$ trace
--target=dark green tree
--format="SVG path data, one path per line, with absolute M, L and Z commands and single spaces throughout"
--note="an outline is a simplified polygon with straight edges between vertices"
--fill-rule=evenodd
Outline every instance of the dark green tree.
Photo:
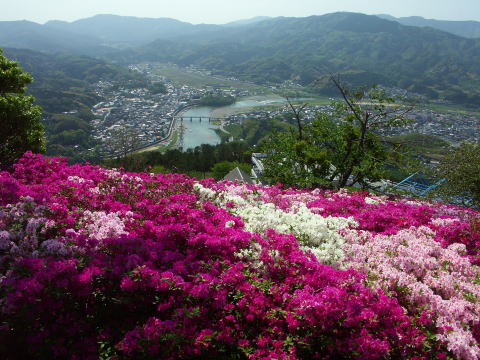
M 232 162 L 228 161 L 221 161 L 223 162 L 216 163 L 212 168 L 212 173 L 213 177 L 217 180 L 222 180 L 229 172 L 237 167 L 249 174 L 251 170 L 251 166 L 249 165 L 250 164 L 240 163 L 236 161 Z
M 321 185 L 328 185 L 326 178 L 328 174 L 329 167 L 325 152 L 315 146 L 310 135 L 310 126 L 306 125 L 303 129 L 303 138 L 299 139 L 298 134 L 292 129 L 286 132 L 274 132 L 262 145 L 259 150 L 265 153 L 269 156 L 263 160 L 265 168 L 264 177 L 272 183 L 279 182 L 287 186 L 291 186 L 303 188 L 314 187 Z
M 306 187 L 327 186 L 335 187 L 358 186 L 368 188 L 372 182 L 379 180 L 383 177 L 386 162 L 389 155 L 389 149 L 379 136 L 379 130 L 394 126 L 402 126 L 407 122 L 406 115 L 411 108 L 397 105 L 393 99 L 374 86 L 368 92 L 362 89 L 350 90 L 341 84 L 338 78 L 332 77 L 331 80 L 340 92 L 344 101 L 336 101 L 332 103 L 334 110 L 332 114 L 318 114 L 316 119 L 310 124 L 303 124 L 299 114 L 302 107 L 291 107 L 296 119 L 296 126 L 292 126 L 290 132 L 273 134 L 262 147 L 262 151 L 268 154 L 265 164 L 265 177 L 272 182 L 279 182 L 288 186 Z
M 45 152 L 45 138 L 44 127 L 40 120 L 41 114 L 41 110 L 39 106 L 34 105 L 34 97 L 25 95 L 26 87 L 33 79 L 28 73 L 24 72 L 17 62 L 12 61 L 3 56 L 0 48 L 0 124 L 1 128 L 0 133 L 0 166 L 7 167 L 11 165 L 25 152 L 30 150 L 36 153 L 41 153 Z
M 199 100 L 198 103 L 199 105 L 208 106 L 218 107 L 230 105 L 230 104 L 234 104 L 236 100 L 234 96 L 217 94 L 208 94 Z
M 168 92 L 166 87 L 164 83 L 160 82 L 153 82 L 148 86 L 148 90 L 153 94 L 165 94 Z
M 439 189 L 441 196 L 447 200 L 455 200 L 464 204 L 478 208 L 480 207 L 480 143 L 462 143 L 459 147 L 448 153 L 442 160 L 439 165 L 437 173 L 438 179 L 445 178 L 446 180 Z

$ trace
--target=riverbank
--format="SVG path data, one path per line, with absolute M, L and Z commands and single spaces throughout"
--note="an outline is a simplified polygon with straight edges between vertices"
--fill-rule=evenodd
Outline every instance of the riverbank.
M 216 108 L 212 111 L 211 116 L 218 118 L 227 117 L 231 115 L 247 112 L 253 111 L 260 108 L 269 106 L 280 107 L 284 105 L 285 99 L 276 95 L 262 95 L 246 97 L 237 99 L 236 103 L 231 105 L 222 107 Z
M 175 148 L 180 145 L 181 139 L 181 130 L 179 129 L 175 129 L 172 134 L 170 140 L 168 140 L 168 139 L 161 143 L 144 148 L 135 152 L 136 153 L 140 153 L 152 151 L 162 151 L 164 152 Z
M 190 106 L 181 110 L 176 114 L 177 118 L 183 117 L 184 119 L 181 123 L 184 127 L 183 138 L 181 142 L 184 149 L 194 148 L 203 144 L 215 145 L 226 139 L 230 138 L 233 135 L 223 127 L 223 123 L 218 124 L 206 121 L 205 118 L 225 118 L 234 114 L 265 110 L 266 111 L 281 108 L 286 105 L 287 99 L 278 95 L 272 94 L 267 95 L 259 95 L 240 98 L 233 104 L 221 107 L 201 106 Z M 292 98 L 292 103 L 303 102 L 317 101 L 320 99 L 306 98 Z

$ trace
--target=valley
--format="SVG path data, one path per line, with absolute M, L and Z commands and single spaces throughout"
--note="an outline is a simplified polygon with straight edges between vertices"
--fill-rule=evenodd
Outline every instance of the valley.
M 315 95 L 310 88 L 288 82 L 277 85 L 263 86 L 235 79 L 212 74 L 207 70 L 196 67 L 181 67 L 177 65 L 157 63 L 142 63 L 129 66 L 130 70 L 140 73 L 151 82 L 164 82 L 167 92 L 163 94 L 152 94 L 145 88 L 124 89 L 116 87 L 114 83 L 100 82 L 95 85 L 97 95 L 105 100 L 92 107 L 97 119 L 93 120 L 94 137 L 100 144 L 108 143 L 112 135 L 112 131 L 119 128 L 134 128 L 138 135 L 131 151 L 158 150 L 176 148 L 188 149 L 205 144 L 216 144 L 221 141 L 236 140 L 244 140 L 236 130 L 231 135 L 225 129 L 242 128 L 246 120 L 261 122 L 276 118 L 286 122 L 292 111 L 286 104 L 286 95 L 300 95 L 290 100 L 296 105 L 307 104 L 303 113 L 303 120 L 307 123 L 312 122 L 318 113 L 332 113 L 331 98 Z M 413 107 L 409 114 L 411 122 L 403 127 L 382 131 L 382 136 L 395 136 L 413 133 L 438 136 L 452 144 L 458 144 L 464 141 L 477 141 L 479 135 L 480 119 L 477 113 L 462 108 L 444 105 L 440 109 L 434 104 L 421 104 Z M 203 96 L 211 92 L 231 95 L 236 97 L 236 103 L 221 107 L 190 106 Z M 198 117 L 223 118 L 220 124 L 199 121 Z M 104 145 L 101 152 L 106 157 L 109 151 Z M 185 121 L 174 120 L 175 115 L 183 117 Z M 217 131 L 218 125 L 222 126 L 223 135 Z
M 335 73 L 349 86 L 378 84 L 393 97 L 399 95 L 415 104 L 410 115 L 411 123 L 399 129 L 381 131 L 382 137 L 416 133 L 438 136 L 454 145 L 478 139 L 480 69 L 472 59 L 479 57 L 480 45 L 474 36 L 461 37 L 439 30 L 450 23 L 432 23 L 433 29 L 423 28 L 418 18 L 416 27 L 402 25 L 411 20 L 379 17 L 353 13 L 334 13 L 304 18 L 260 18 L 245 22 L 221 25 L 194 25 L 171 19 L 145 19 L 107 15 L 100 15 L 70 23 L 54 21 L 41 25 L 29 22 L 0 23 L 0 29 L 7 29 L 0 36 L 0 43 L 29 49 L 7 49 L 6 54 L 18 60 L 37 78 L 30 89 L 43 109 L 49 142 L 48 155 L 67 155 L 75 161 L 94 161 L 125 151 L 130 152 L 194 147 L 203 143 L 215 144 L 220 141 L 243 140 L 247 130 L 239 131 L 245 124 L 275 119 L 287 125 L 292 114 L 283 97 L 288 96 L 296 106 L 306 104 L 303 121 L 312 122 L 317 112 L 331 112 L 331 99 L 339 100 L 339 94 L 328 78 Z M 185 107 L 199 104 L 200 99 L 210 95 L 235 97 L 235 104 L 210 109 Z M 217 124 L 201 124 L 173 120 L 182 109 L 187 118 L 199 113 L 223 120 Z M 35 37 L 18 38 L 14 29 L 30 29 L 50 41 L 34 41 Z M 257 134 L 248 140 L 253 146 L 262 137 Z M 159 84 L 166 89 L 156 93 L 152 87 Z

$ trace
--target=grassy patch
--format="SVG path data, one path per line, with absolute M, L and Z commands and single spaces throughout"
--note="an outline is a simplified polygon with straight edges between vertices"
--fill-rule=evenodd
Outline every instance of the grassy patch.
M 167 151 L 171 149 L 176 145 L 179 140 L 179 132 L 178 130 L 174 130 L 170 142 L 166 145 L 160 144 L 154 145 L 137 151 L 134 153 L 139 153 L 153 151 L 159 151 L 163 152 Z
M 442 113 L 452 113 L 473 116 L 480 116 L 480 110 L 468 108 L 460 105 L 446 104 L 439 104 L 429 103 L 431 104 L 420 105 L 420 107 Z
M 154 63 L 156 64 L 152 64 L 153 68 L 152 70 L 155 74 L 163 76 L 178 84 L 199 87 L 207 86 L 219 88 L 223 87 L 228 88 L 233 88 L 253 91 L 252 90 L 264 92 L 270 92 L 267 88 L 251 83 L 238 80 L 228 79 L 221 77 L 191 72 L 172 64 Z

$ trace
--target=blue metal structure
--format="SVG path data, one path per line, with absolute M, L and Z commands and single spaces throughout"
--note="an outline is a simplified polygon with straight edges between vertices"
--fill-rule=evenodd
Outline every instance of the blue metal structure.
M 392 187 L 396 189 L 411 193 L 418 196 L 425 196 L 427 193 L 436 188 L 445 181 L 445 178 L 438 181 L 433 184 L 426 184 L 414 181 L 413 178 L 420 173 L 416 172 L 403 180 L 397 184 Z

